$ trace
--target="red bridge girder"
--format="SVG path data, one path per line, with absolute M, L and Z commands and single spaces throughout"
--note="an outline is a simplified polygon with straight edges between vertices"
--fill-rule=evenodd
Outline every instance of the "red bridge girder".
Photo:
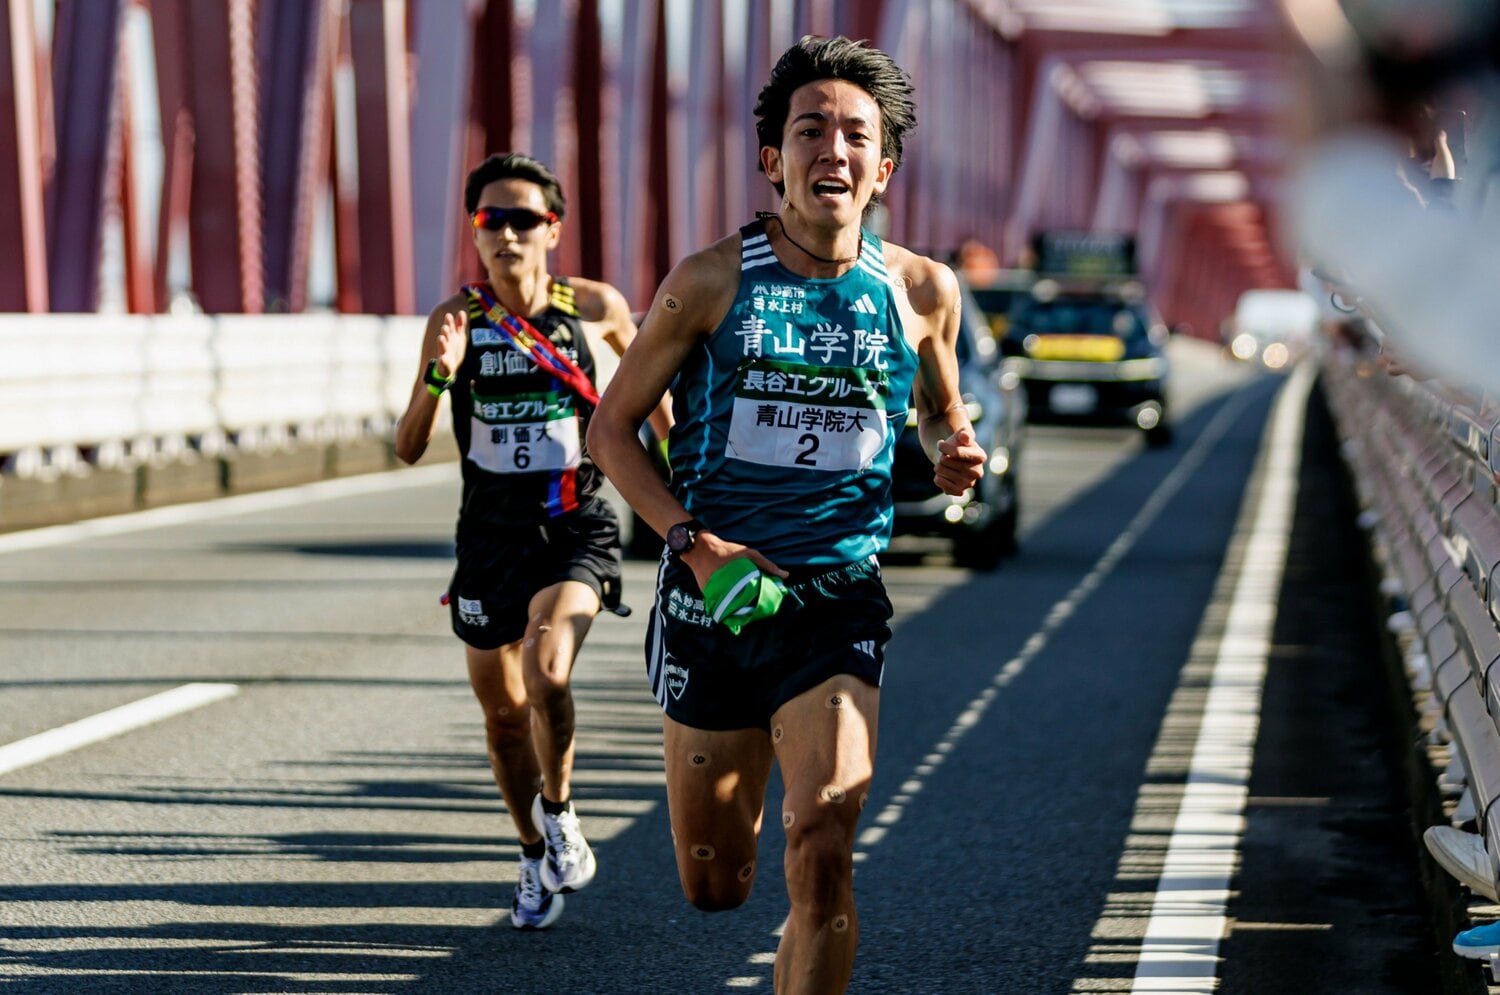
M 724 235 L 776 198 L 757 170 L 750 109 L 773 59 L 802 32 L 853 34 L 895 54 L 916 85 L 919 125 L 887 198 L 883 222 L 896 240 L 941 256 L 972 236 L 1015 255 L 1039 227 L 1104 227 L 1142 231 L 1146 270 L 1171 278 L 1159 289 L 1164 309 L 1209 269 L 1179 259 L 1179 237 L 1218 237 L 1194 217 L 1214 204 L 1171 177 L 1202 171 L 1163 150 L 1171 133 L 1217 131 L 1233 152 L 1218 168 L 1244 177 L 1244 201 L 1261 207 L 1246 224 L 1262 232 L 1271 221 L 1280 154 L 1274 117 L 1279 23 L 1268 0 L 1233 28 L 1170 30 L 1150 36 L 1050 29 L 1060 7 L 1031 0 L 813 0 L 743 5 L 493 0 L 106 0 L 112 19 L 88 36 L 75 25 L 81 0 L 59 4 L 51 51 L 38 53 L 29 3 L 3 0 L 7 82 L 41 75 L 35 94 L 0 86 L 0 219 L 15 219 L 0 231 L 18 265 L 0 276 L 0 307 L 93 307 L 98 300 L 100 221 L 118 210 L 125 227 L 124 294 L 133 310 L 163 309 L 185 288 L 209 311 L 297 310 L 332 303 L 343 311 L 420 312 L 478 271 L 460 202 L 463 174 L 489 152 L 533 153 L 559 172 L 571 201 L 555 269 L 609 279 L 641 307 L 667 269 L 686 253 Z M 1187 115 L 1156 113 L 1129 92 L 1137 66 L 1177 73 L 1243 81 L 1243 99 L 1205 103 Z M 155 132 L 123 111 L 119 73 L 104 67 L 119 49 L 122 12 L 150 17 L 153 51 L 119 59 L 134 86 L 154 63 L 162 154 L 148 154 Z M 1254 251 L 1244 239 L 1223 246 L 1228 281 L 1285 276 L 1286 263 L 1263 258 L 1272 241 L 1263 235 Z M 47 218 L 44 204 L 82 219 Z

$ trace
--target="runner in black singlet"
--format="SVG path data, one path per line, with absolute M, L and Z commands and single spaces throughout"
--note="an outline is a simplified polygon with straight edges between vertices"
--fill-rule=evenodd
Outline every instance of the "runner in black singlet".
M 602 479 L 583 442 L 596 399 L 590 331 L 622 355 L 636 331 L 623 296 L 610 284 L 549 274 L 546 253 L 558 243 L 566 205 L 559 182 L 540 162 L 519 154 L 486 158 L 467 178 L 464 201 L 488 281 L 466 287 L 434 308 L 427 323 L 420 370 L 396 433 L 396 455 L 409 464 L 421 458 L 431 440 L 442 394 L 451 396 L 454 432 L 462 460 L 463 491 L 456 536 L 457 566 L 447 593 L 454 631 L 464 643 L 470 682 L 483 710 L 490 765 L 521 839 L 522 852 L 511 918 L 517 929 L 543 929 L 562 912 L 563 895 L 590 883 L 597 864 L 572 808 L 570 790 L 575 716 L 568 679 L 595 613 L 620 604 L 619 530 L 613 510 L 597 493 Z M 663 439 L 670 423 L 664 404 L 653 417 L 653 427 Z

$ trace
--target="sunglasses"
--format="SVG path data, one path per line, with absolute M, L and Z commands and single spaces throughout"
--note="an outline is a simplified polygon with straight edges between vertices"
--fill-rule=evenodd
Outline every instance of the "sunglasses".
M 558 219 L 555 213 L 550 211 L 542 215 L 525 208 L 512 208 L 480 207 L 471 217 L 474 229 L 483 228 L 490 231 L 498 231 L 507 226 L 517 233 L 530 231 L 544 223 L 556 223 Z

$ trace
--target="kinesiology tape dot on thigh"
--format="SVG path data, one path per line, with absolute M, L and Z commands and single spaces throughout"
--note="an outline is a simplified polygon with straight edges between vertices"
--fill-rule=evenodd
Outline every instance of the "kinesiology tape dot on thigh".
M 699 844 L 692 847 L 690 851 L 691 855 L 696 859 L 702 861 L 712 860 L 716 852 L 712 846 L 705 844 Z

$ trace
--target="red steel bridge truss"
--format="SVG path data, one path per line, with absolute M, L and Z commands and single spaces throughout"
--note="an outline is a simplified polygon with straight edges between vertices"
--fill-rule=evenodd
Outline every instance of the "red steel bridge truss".
M 1283 19 L 1273 0 L 422 0 L 0 0 L 0 311 L 167 311 L 186 294 L 205 311 L 421 313 L 475 271 L 460 200 L 464 173 L 490 151 L 527 150 L 556 168 L 571 208 L 554 268 L 611 280 L 641 307 L 672 262 L 774 204 L 769 184 L 756 173 L 752 103 L 776 55 L 804 32 L 862 37 L 893 54 L 917 84 L 919 124 L 886 202 L 891 238 L 938 255 L 975 236 L 1013 264 L 1035 231 L 1062 228 L 1135 233 L 1146 283 L 1165 318 L 1211 332 L 1246 287 L 1291 285 L 1292 272 L 1273 246 L 1277 193 L 1287 149 L 1281 125 L 1292 85 Z

